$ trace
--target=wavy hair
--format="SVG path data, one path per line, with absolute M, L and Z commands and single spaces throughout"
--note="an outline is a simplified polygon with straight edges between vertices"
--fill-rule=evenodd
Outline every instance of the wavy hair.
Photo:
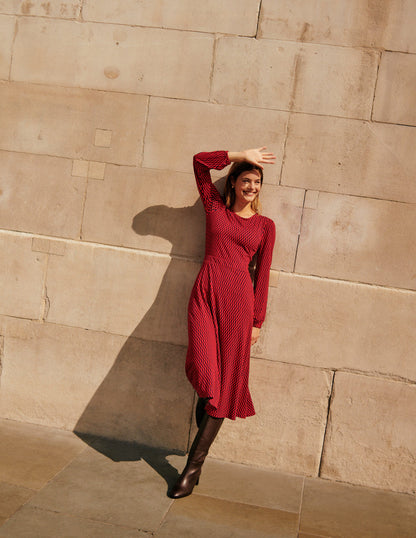
M 232 185 L 232 179 L 235 182 L 239 175 L 244 172 L 254 170 L 258 171 L 260 174 L 261 185 L 263 182 L 263 171 L 260 167 L 246 161 L 240 162 L 234 162 L 231 167 L 226 178 L 226 181 L 224 189 L 224 194 L 225 204 L 227 208 L 231 208 L 234 204 L 236 198 L 235 191 Z M 260 213 L 261 206 L 258 194 L 255 199 L 251 203 L 251 209 L 256 213 Z

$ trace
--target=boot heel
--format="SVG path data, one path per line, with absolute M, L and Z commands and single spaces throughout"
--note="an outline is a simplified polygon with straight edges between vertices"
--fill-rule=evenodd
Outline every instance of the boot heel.
M 198 478 L 195 485 L 198 485 L 199 483 L 199 478 Z

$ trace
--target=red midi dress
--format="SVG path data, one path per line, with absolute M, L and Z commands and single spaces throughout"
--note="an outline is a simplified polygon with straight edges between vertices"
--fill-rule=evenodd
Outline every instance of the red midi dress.
M 186 375 L 199 396 L 210 399 L 205 408 L 208 414 L 214 417 L 234 419 L 238 417 L 244 418 L 256 414 L 248 387 L 252 326 L 261 327 L 265 317 L 270 269 L 275 238 L 275 226 L 273 220 L 257 214 L 245 219 L 226 207 L 219 193 L 211 180 L 210 169 L 220 170 L 230 164 L 227 151 L 216 151 L 194 155 L 194 168 L 197 185 L 206 212 L 206 243 L 204 260 L 192 290 L 188 306 L 188 336 L 189 342 L 186 359 Z M 249 263 L 257 251 L 257 261 L 253 285 L 249 271 Z

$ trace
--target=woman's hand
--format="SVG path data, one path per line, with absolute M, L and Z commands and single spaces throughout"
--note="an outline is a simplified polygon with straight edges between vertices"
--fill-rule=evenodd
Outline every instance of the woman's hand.
M 263 147 L 255 149 L 249 149 L 244 151 L 245 158 L 244 160 L 259 167 L 263 169 L 262 163 L 267 164 L 274 164 L 276 158 L 274 154 L 266 151 L 267 147 Z
M 260 328 L 254 327 L 252 327 L 251 341 L 251 345 L 252 345 L 256 343 L 259 337 L 260 332 Z
M 273 153 L 264 151 L 267 149 L 265 146 L 260 148 L 250 149 L 240 152 L 228 152 L 228 157 L 231 162 L 239 162 L 246 161 L 250 163 L 263 169 L 262 164 L 274 164 L 276 157 Z

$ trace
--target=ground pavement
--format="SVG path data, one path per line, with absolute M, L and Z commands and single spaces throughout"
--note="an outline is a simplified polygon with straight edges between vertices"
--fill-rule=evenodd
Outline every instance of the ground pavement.
M 312 478 L 307 478 L 208 459 L 204 467 L 200 483 L 190 497 L 173 501 L 166 494 L 168 487 L 173 484 L 185 462 L 185 457 L 168 451 L 114 442 L 87 436 L 82 438 L 69 431 L 0 419 L 0 537 L 15 538 L 108 538 L 158 537 L 181 538 L 193 537 L 204 538 L 293 538 L 334 537 L 414 538 L 416 534 L 416 500 L 413 496 Z

